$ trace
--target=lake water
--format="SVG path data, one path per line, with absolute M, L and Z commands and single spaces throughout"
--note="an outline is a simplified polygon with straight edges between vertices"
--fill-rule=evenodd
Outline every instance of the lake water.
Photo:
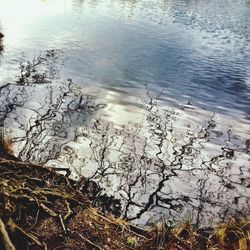
M 2 40 L 3 50 L 0 55 L 0 117 L 5 127 L 5 133 L 13 142 L 15 155 L 24 160 L 70 169 L 72 178 L 78 179 L 82 176 L 98 184 L 104 193 L 119 199 L 122 216 L 136 223 L 144 224 L 163 219 L 169 220 L 190 219 L 196 224 L 219 221 L 233 214 L 242 213 L 248 208 L 250 192 L 250 2 L 246 0 L 189 0 L 99 0 L 50 0 L 46 1 L 32 0 L 0 0 L 0 31 L 5 35 Z

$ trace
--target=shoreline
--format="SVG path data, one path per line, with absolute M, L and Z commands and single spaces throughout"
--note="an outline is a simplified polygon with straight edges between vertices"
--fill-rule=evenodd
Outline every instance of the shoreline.
M 0 228 L 1 238 L 0 243 L 1 249 L 50 249 L 233 249 L 248 250 L 250 245 L 250 225 L 249 214 L 244 218 L 238 215 L 233 218 L 228 218 L 227 222 L 220 224 L 213 228 L 209 227 L 194 228 L 190 223 L 186 222 L 173 226 L 162 223 L 143 229 L 109 213 L 102 213 L 79 189 L 78 183 L 59 173 L 56 169 L 6 158 L 10 158 L 8 143 L 7 146 L 1 148 L 0 172 L 0 188 L 1 192 L 0 201 Z

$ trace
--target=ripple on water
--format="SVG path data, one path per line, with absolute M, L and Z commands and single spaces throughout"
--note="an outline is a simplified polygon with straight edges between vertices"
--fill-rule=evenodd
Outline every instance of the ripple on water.
M 21 159 L 70 168 L 72 178 L 79 179 L 82 175 L 102 187 L 102 192 L 121 200 L 122 213 L 124 217 L 137 223 L 148 223 L 155 219 L 182 219 L 192 214 L 193 222 L 201 224 L 213 218 L 220 220 L 243 209 L 249 200 L 249 146 L 250 88 L 249 81 L 250 49 L 249 45 L 250 7 L 245 0 L 179 1 L 167 0 L 141 1 L 46 1 L 22 0 L 22 12 L 18 9 L 21 1 L 13 0 L 11 3 L 1 0 L 0 19 L 5 36 L 3 40 L 4 50 L 0 59 L 0 118 L 4 121 L 7 134 L 12 138 L 16 155 Z

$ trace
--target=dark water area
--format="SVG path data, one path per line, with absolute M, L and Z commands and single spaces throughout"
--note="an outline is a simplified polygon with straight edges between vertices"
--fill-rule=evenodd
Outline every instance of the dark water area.
M 0 40 L 3 48 L 0 55 L 0 118 L 5 127 L 5 134 L 12 139 L 15 155 L 22 159 L 70 169 L 72 178 L 78 179 L 82 176 L 98 184 L 104 193 L 121 201 L 122 216 L 136 223 L 145 224 L 159 219 L 176 220 L 189 218 L 198 225 L 207 222 L 216 222 L 248 208 L 250 193 L 250 26 L 250 2 L 246 0 L 214 0 L 210 1 L 158 0 L 111 0 L 93 1 L 55 0 L 41 1 L 37 0 L 9 1 L 0 0 L 0 30 L 5 36 Z

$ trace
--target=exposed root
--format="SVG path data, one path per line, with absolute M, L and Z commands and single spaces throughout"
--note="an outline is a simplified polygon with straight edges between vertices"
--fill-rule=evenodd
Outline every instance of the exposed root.
M 40 242 L 38 238 L 34 235 L 31 233 L 29 233 L 24 230 L 20 227 L 15 224 L 12 219 L 9 219 L 8 223 L 7 221 L 7 225 L 10 230 L 13 234 L 17 232 L 21 233 L 24 236 L 22 237 L 26 237 L 29 241 L 30 240 L 36 244 L 37 246 L 41 247 L 46 246 L 41 242 Z
M 207 228 L 196 229 L 188 223 L 180 226 L 171 227 L 163 223 L 159 225 L 154 226 L 149 229 L 140 228 L 112 215 L 101 213 L 97 207 L 94 207 L 87 197 L 77 189 L 77 183 L 60 174 L 55 170 L 44 166 L 6 159 L 0 159 L 0 232 L 1 236 L 0 243 L 0 248 L 8 250 L 21 249 L 71 249 L 75 250 L 84 249 L 101 249 L 105 250 L 130 249 L 168 249 L 172 250 L 203 249 L 230 249 L 234 250 L 238 249 L 245 250 L 250 249 L 250 225 L 249 220 L 232 219 L 228 223 L 220 225 L 216 228 Z
M 14 250 L 16 249 L 12 243 L 9 237 L 9 235 L 3 222 L 1 218 L 0 220 L 0 231 L 3 244 L 5 249 L 8 250 Z

